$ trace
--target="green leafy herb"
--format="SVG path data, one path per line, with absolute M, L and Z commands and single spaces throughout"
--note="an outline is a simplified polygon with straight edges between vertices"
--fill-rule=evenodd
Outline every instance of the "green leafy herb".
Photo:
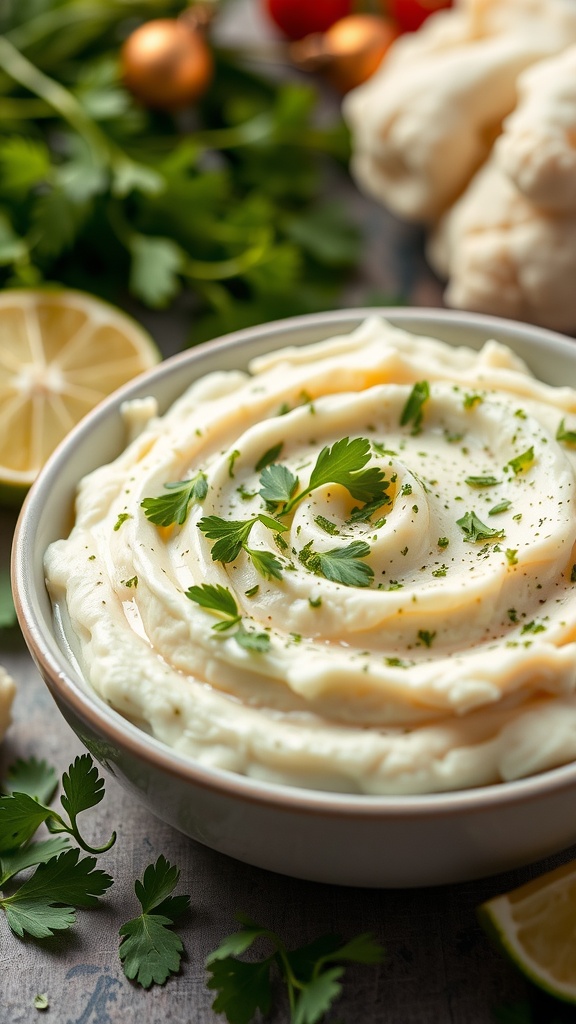
M 349 517 L 347 523 L 352 524 L 360 522 L 370 522 L 375 513 L 379 511 L 382 507 L 392 503 L 390 498 L 386 493 L 380 498 L 378 498 L 359 507 L 353 508 Z M 386 520 L 382 520 L 374 524 L 376 527 L 384 524 Z
M 336 524 L 322 515 L 318 515 L 314 517 L 314 522 L 325 532 L 330 535 L 338 535 L 340 532 Z
M 212 560 L 227 563 L 236 560 L 247 541 L 253 526 L 258 521 L 258 517 L 254 517 L 248 520 L 226 520 L 213 515 L 200 519 L 198 527 L 208 539 L 217 541 L 212 548 Z
M 461 529 L 464 535 L 466 541 L 472 543 L 504 537 L 504 530 L 493 529 L 483 524 L 474 511 L 467 511 L 466 514 L 455 522 Z
M 576 431 L 566 429 L 565 424 L 565 420 L 563 417 L 558 427 L 556 434 L 556 440 L 569 445 L 576 445 Z
M 533 620 L 522 625 L 521 634 L 531 633 L 533 634 L 545 631 L 546 627 L 542 623 L 538 623 Z
M 486 476 L 469 476 L 465 478 L 465 483 L 473 488 L 482 488 L 495 486 L 501 482 L 493 476 L 488 475 Z
M 283 482 L 277 479 L 276 497 L 271 497 L 272 491 L 267 479 L 263 481 L 264 473 L 260 482 L 266 484 L 260 492 L 264 500 L 285 504 L 280 513 L 283 516 L 289 514 L 298 503 L 316 488 L 329 484 L 339 484 L 347 489 L 354 499 L 368 503 L 377 499 L 384 499 L 385 492 L 389 485 L 380 468 L 375 466 L 365 468 L 371 457 L 371 444 L 366 438 L 350 439 L 346 437 L 331 445 L 324 447 L 318 456 L 310 476 L 308 485 L 296 495 L 298 479 L 286 470 Z
M 256 595 L 258 592 L 260 588 L 259 584 L 256 584 L 244 592 L 246 596 L 250 598 Z
M 80 859 L 79 849 L 68 849 L 38 866 L 34 874 L 10 895 L 0 897 L 0 905 L 4 910 L 9 926 L 19 937 L 23 937 L 25 933 L 39 939 L 48 937 L 57 931 L 67 929 L 75 922 L 74 907 L 93 907 L 112 884 L 112 879 L 104 871 L 95 868 L 96 860 L 93 856 Z
M 310 607 L 315 608 L 319 608 L 322 604 L 322 597 L 320 594 L 318 597 L 314 598 L 309 597 L 308 599 Z
M 432 571 L 432 576 L 438 578 L 446 576 L 448 571 L 448 566 L 444 564 Z
M 505 556 L 509 565 L 514 565 L 518 564 L 517 549 L 509 548 L 505 550 Z
M 192 503 L 201 503 L 206 496 L 208 489 L 207 476 L 200 470 L 192 479 L 164 484 L 169 493 L 152 498 L 146 498 L 141 502 L 146 518 L 156 525 L 163 526 L 169 526 L 175 523 L 182 526 L 186 520 Z
M 270 465 L 276 462 L 283 448 L 284 443 L 281 441 L 264 452 L 255 465 L 256 472 L 260 472 Z
M 511 500 L 505 499 L 489 510 L 488 515 L 493 516 L 501 513 L 508 510 L 511 506 Z
M 535 459 L 535 455 L 533 446 L 530 446 L 526 451 L 509 461 L 506 465 L 510 467 L 515 475 L 518 475 L 528 469 L 533 463 Z
M 259 1012 L 265 1016 L 272 1008 L 274 975 L 278 975 L 286 988 L 290 1012 L 290 1024 L 318 1024 L 342 991 L 341 979 L 344 973 L 343 963 L 380 964 L 385 952 L 367 933 L 344 943 L 337 937 L 330 935 L 324 936 L 298 949 L 289 951 L 278 935 L 238 914 L 243 929 L 227 937 L 207 959 L 209 975 L 208 987 L 218 992 L 211 1008 L 217 1013 L 223 1013 L 230 1024 L 250 1024 Z M 263 959 L 253 962 L 246 962 L 238 958 L 260 939 L 265 941 L 271 946 L 271 953 Z
M 346 547 L 332 549 L 326 552 L 313 552 L 311 541 L 300 551 L 299 560 L 311 571 L 321 575 L 330 580 L 344 585 L 363 588 L 370 586 L 374 576 L 372 568 L 361 560 L 370 553 L 370 546 L 364 541 L 355 541 Z
M 423 412 L 425 403 L 429 400 L 430 390 L 429 383 L 425 380 L 415 383 L 405 404 L 401 413 L 400 420 L 400 425 L 405 426 L 412 423 L 412 435 L 420 434 L 423 418 Z
M 424 630 L 419 630 L 417 634 L 418 640 L 428 648 L 431 647 L 436 636 L 436 632 L 431 632 Z
M 171 896 L 179 880 L 179 870 L 160 855 L 155 864 L 151 864 L 145 869 L 142 879 L 135 882 L 135 892 L 142 911 L 140 915 L 121 926 L 119 933 L 122 939 L 119 954 L 126 977 L 147 988 L 154 984 L 163 985 L 170 976 L 179 970 L 183 948 L 182 940 L 171 928 L 189 907 L 190 900 L 188 895 Z
M 275 505 L 289 502 L 298 486 L 299 480 L 287 467 L 281 464 L 274 464 L 265 467 L 260 477 L 260 495 L 265 501 Z
M 449 546 L 449 539 L 446 537 L 439 537 L 437 541 L 438 548 L 445 549 Z
M 222 621 L 215 624 L 212 628 L 220 632 L 225 631 L 238 623 L 241 619 L 235 598 L 227 588 L 220 585 L 202 584 L 203 585 L 192 586 L 185 592 L 187 597 L 205 609 L 215 612 L 222 616 Z
M 478 404 L 480 404 L 484 401 L 483 396 L 477 393 L 467 393 L 464 397 L 463 401 L 463 405 L 465 409 L 469 410 L 474 408 Z
M 130 589 L 136 589 L 138 585 L 138 576 L 134 576 L 129 579 L 121 581 L 121 584 Z
M 6 780 L 3 788 L 9 793 L 24 793 L 42 803 L 49 803 L 56 790 L 58 782 L 56 771 L 44 761 L 40 761 L 33 757 L 27 760 L 18 759 L 9 767 Z
M 234 467 L 236 460 L 240 457 L 241 453 L 238 449 L 234 449 L 230 454 L 228 458 L 228 465 L 229 463 L 228 473 L 230 478 L 234 478 Z
M 14 791 L 11 795 L 0 797 L 0 855 L 5 851 L 10 851 L 29 841 L 39 826 L 45 821 L 51 833 L 65 833 L 71 835 L 82 848 L 90 853 L 100 853 L 111 848 L 116 838 L 115 832 L 106 844 L 100 847 L 92 847 L 83 838 L 78 830 L 77 817 L 83 811 L 95 806 L 102 800 L 104 793 L 104 784 L 89 754 L 85 754 L 76 758 L 62 778 L 63 792 L 61 799 L 62 806 L 69 818 L 68 822 L 52 808 L 45 806 L 27 793 Z
M 237 632 L 235 633 L 234 638 L 241 647 L 249 651 L 253 651 L 259 653 L 264 653 L 268 651 L 271 643 L 269 633 L 248 630 L 241 624 Z
M 255 569 L 266 580 L 275 579 L 282 580 L 283 566 L 279 559 L 272 553 L 265 550 L 251 548 L 244 544 L 244 549 L 250 558 Z
M 33 1002 L 34 1008 L 41 1011 L 45 1010 L 49 1008 L 49 1002 L 47 994 L 37 994 L 34 998 Z
M 128 519 L 132 518 L 131 514 L 127 513 L 120 513 L 118 516 L 113 528 L 116 533 L 121 527 Z

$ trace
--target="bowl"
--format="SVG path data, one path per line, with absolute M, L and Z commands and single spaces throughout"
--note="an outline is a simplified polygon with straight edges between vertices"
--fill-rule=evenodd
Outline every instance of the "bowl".
M 379 312 L 394 325 L 456 345 L 463 344 L 477 349 L 490 337 L 509 345 L 541 379 L 555 385 L 576 378 L 576 345 L 558 334 L 523 324 L 456 311 L 397 308 L 381 310 L 348 310 L 300 317 L 244 330 L 175 356 L 120 389 L 83 420 L 53 454 L 25 501 L 15 534 L 12 571 L 17 612 L 27 645 L 60 711 L 93 756 L 152 813 L 202 844 L 252 865 L 308 880 L 367 887 L 425 886 L 470 880 L 527 864 L 565 848 L 575 841 L 576 762 L 526 779 L 463 791 L 417 796 L 365 796 L 316 791 L 273 784 L 192 762 L 144 733 L 103 702 L 82 679 L 73 656 L 57 630 L 44 580 L 43 555 L 49 543 L 68 534 L 72 521 L 76 484 L 85 473 L 114 458 L 124 448 L 124 429 L 119 408 L 125 400 L 155 395 L 162 411 L 194 380 L 216 369 L 244 368 L 252 357 L 286 346 L 307 344 L 355 329 L 367 316 Z

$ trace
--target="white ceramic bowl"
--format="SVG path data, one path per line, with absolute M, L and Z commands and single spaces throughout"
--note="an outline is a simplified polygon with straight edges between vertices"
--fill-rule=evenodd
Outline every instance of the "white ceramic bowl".
M 361 886 L 394 887 L 426 885 L 462 881 L 516 867 L 561 850 L 576 840 L 576 763 L 528 779 L 461 792 L 402 797 L 344 795 L 283 787 L 200 766 L 146 735 L 99 699 L 79 676 L 55 630 L 43 573 L 43 555 L 50 542 L 66 535 L 72 524 L 75 487 L 85 473 L 117 456 L 125 442 L 120 407 L 125 400 L 154 394 L 163 410 L 195 379 L 215 369 L 244 368 L 252 357 L 283 346 L 307 344 L 354 329 L 372 310 L 349 310 L 296 318 L 242 331 L 173 357 L 115 393 L 74 429 L 47 464 L 25 502 L 16 532 L 13 560 L 13 583 L 19 620 L 31 653 L 61 712 L 95 758 L 157 816 L 205 845 L 257 866 L 310 880 Z M 438 310 L 387 309 L 381 311 L 391 322 L 408 330 L 478 349 L 487 338 L 497 338 L 516 351 L 540 378 L 554 385 L 576 380 L 576 343 L 556 334 L 522 324 L 467 313 Z

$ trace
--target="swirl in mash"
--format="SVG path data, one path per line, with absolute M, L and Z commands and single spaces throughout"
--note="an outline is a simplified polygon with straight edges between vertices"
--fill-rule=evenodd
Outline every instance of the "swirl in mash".
M 480 353 L 413 336 L 373 318 L 352 334 L 307 347 L 280 351 L 254 361 L 249 372 L 213 373 L 194 384 L 163 418 L 153 417 L 117 461 L 92 473 L 79 486 L 76 523 L 69 538 L 52 544 L 45 557 L 48 585 L 88 681 L 110 705 L 170 746 L 201 763 L 279 783 L 356 793 L 422 793 L 476 786 L 528 775 L 576 759 L 576 518 L 574 514 L 576 392 L 539 383 L 506 347 L 489 341 Z M 380 468 L 387 499 L 371 513 L 342 484 L 323 484 L 307 493 L 287 516 L 260 496 L 262 464 L 272 456 L 298 480 L 295 495 L 306 489 L 319 453 L 344 438 L 369 440 L 369 468 Z M 214 560 L 215 540 L 201 527 L 209 517 L 236 522 L 254 519 L 247 547 L 274 556 L 281 570 L 267 579 L 244 546 L 231 561 Z M 208 488 L 181 525 L 157 526 L 146 517 L 141 502 L 170 493 L 165 484 L 192 479 L 201 472 Z M 189 598 L 188 589 L 208 586 L 224 588 L 237 608 L 238 621 L 217 630 L 218 613 Z M 360 585 L 341 583 L 325 567 L 353 544 L 367 570 Z M 275 533 L 266 519 L 276 517 L 284 529 Z M 257 641 L 243 645 L 238 631 Z M 408 404 L 421 394 L 413 416 Z

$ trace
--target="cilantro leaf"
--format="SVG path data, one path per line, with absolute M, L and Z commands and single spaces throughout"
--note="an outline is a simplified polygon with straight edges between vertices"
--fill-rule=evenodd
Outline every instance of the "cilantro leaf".
M 350 439 L 346 437 L 327 447 L 320 452 L 310 478 L 308 490 L 330 483 L 340 484 L 346 488 L 355 500 L 369 502 L 381 497 L 388 484 L 384 479 L 383 471 L 378 467 L 364 468 L 371 458 L 371 446 L 369 440 L 362 438 Z
M 53 813 L 51 809 L 42 805 L 26 793 L 14 793 L 13 795 L 0 797 L 0 853 L 12 850 L 29 841 L 41 824 L 47 820 Z
M 374 576 L 373 568 L 358 559 L 366 557 L 370 552 L 370 547 L 365 541 L 355 541 L 346 547 L 332 549 L 326 552 L 314 552 L 311 546 L 312 542 L 308 542 L 299 554 L 300 561 L 310 570 L 334 582 L 340 583 L 346 586 L 367 587 L 371 584 Z
M 461 529 L 467 542 L 474 543 L 478 541 L 489 540 L 504 537 L 505 533 L 503 529 L 493 529 L 485 525 L 478 517 L 474 511 L 469 511 L 455 522 Z
M 154 308 L 163 308 L 169 305 L 182 288 L 180 275 L 186 264 L 186 255 L 179 245 L 170 238 L 160 237 L 151 237 L 138 234 L 133 237 L 130 248 L 132 259 L 130 278 L 130 289 L 132 294 Z
M 164 984 L 170 975 L 176 973 L 180 966 L 183 945 L 180 937 L 171 930 L 171 925 L 189 908 L 189 896 L 171 897 L 179 878 L 180 871 L 160 855 L 155 863 L 147 867 L 141 880 L 135 881 L 135 892 L 142 910 L 140 915 L 121 926 L 119 933 L 122 939 L 119 954 L 126 977 L 134 979 L 146 989 L 153 984 Z
M 270 1012 L 272 1004 L 271 969 L 274 961 L 272 957 L 256 964 L 243 962 L 231 956 L 224 958 L 210 961 L 209 970 L 211 976 L 207 983 L 207 988 L 217 990 L 218 994 L 212 1004 L 212 1009 L 217 1013 L 224 1013 L 229 1024 L 250 1024 L 258 1011 L 264 1016 Z
M 284 442 L 280 441 L 275 445 L 265 451 L 255 464 L 255 471 L 260 472 L 273 463 L 275 463 L 283 448 Z
M 340 979 L 344 972 L 341 961 L 374 964 L 382 962 L 384 951 L 367 933 L 343 944 L 337 936 L 323 936 L 306 945 L 289 951 L 276 933 L 260 926 L 242 915 L 238 915 L 244 927 L 224 939 L 219 946 L 207 959 L 206 963 L 210 976 L 206 986 L 219 992 L 211 1007 L 217 1012 L 224 1013 L 230 1024 L 250 1024 L 258 1013 L 268 1014 L 272 1005 L 272 975 L 277 973 L 286 987 L 290 1006 L 290 1024 L 317 1024 L 341 992 Z M 247 963 L 237 958 L 258 939 L 265 939 L 272 945 L 273 953 L 258 961 Z M 337 962 L 335 966 L 328 966 L 330 962 Z
M 92 857 L 79 858 L 79 849 L 69 849 L 41 864 L 32 876 L 13 893 L 0 899 L 0 906 L 4 908 L 9 926 L 20 938 L 26 933 L 37 938 L 45 938 L 57 931 L 70 927 L 75 921 L 74 907 L 93 907 L 112 884 L 112 878 L 102 870 L 95 868 L 96 860 Z
M 67 831 L 73 836 L 81 847 L 91 853 L 100 853 L 110 849 L 116 839 L 116 832 L 113 832 L 109 841 L 101 847 L 91 847 L 83 839 L 78 830 L 76 821 L 78 814 L 99 804 L 104 797 L 104 781 L 99 775 L 90 755 L 86 754 L 77 757 L 62 777 L 62 784 L 64 792 L 61 798 L 61 803 L 70 819 L 70 826 L 65 825 L 57 815 L 53 815 L 60 823 L 47 820 L 48 828 L 54 832 Z
M 282 578 L 283 568 L 282 564 L 279 560 L 273 553 L 263 550 L 250 548 L 244 545 L 244 547 L 258 573 L 266 580 Z
M 53 796 L 57 786 L 57 777 L 55 769 L 44 761 L 39 761 L 33 757 L 27 760 L 19 759 L 9 767 L 4 787 L 9 793 L 24 793 L 43 803 L 48 803 Z
M 338 982 L 344 972 L 344 968 L 337 966 L 328 969 L 318 974 L 310 980 L 297 998 L 293 1020 L 293 1024 L 317 1024 L 328 1010 L 334 1001 L 340 994 L 343 986 Z
M 239 645 L 246 650 L 260 653 L 264 653 L 268 651 L 271 643 L 269 634 L 264 632 L 258 632 L 250 630 L 246 630 L 241 622 L 239 630 L 234 634 L 234 638 Z
M 430 395 L 430 390 L 429 383 L 425 380 L 415 383 L 405 404 L 401 413 L 400 420 L 400 425 L 405 426 L 412 422 L 412 435 L 420 433 L 423 416 L 423 408 Z
M 469 476 L 465 478 L 465 483 L 472 488 L 482 488 L 495 486 L 501 482 L 498 479 L 490 475 L 485 476 Z
M 188 598 L 208 610 L 213 611 L 223 616 L 223 620 L 212 627 L 218 631 L 227 630 L 241 620 L 235 598 L 227 588 L 220 585 L 203 584 L 190 587 L 185 593 Z
M 565 422 L 565 418 L 562 418 L 558 427 L 555 438 L 559 441 L 569 445 L 576 445 L 576 431 L 566 429 Z
M 488 515 L 491 516 L 496 515 L 508 510 L 511 506 L 511 500 L 505 499 L 489 510 Z
M 31 843 L 20 848 L 4 852 L 0 858 L 0 889 L 16 874 L 30 867 L 44 863 L 57 856 L 69 847 L 69 840 L 65 837 L 58 837 Z
M 24 197 L 35 186 L 49 177 L 51 172 L 51 163 L 49 150 L 43 142 L 19 135 L 14 135 L 4 138 L 0 143 L 0 187 L 7 192 Z
M 208 489 L 207 476 L 200 470 L 192 479 L 165 484 L 164 486 L 170 493 L 153 498 L 146 498 L 140 503 L 147 518 L 156 525 L 167 526 L 174 524 L 183 525 L 187 518 L 191 505 L 196 502 L 201 503 L 206 496 Z
M 506 465 L 510 467 L 515 475 L 518 475 L 526 470 L 531 466 L 535 459 L 534 447 L 530 446 L 526 451 L 509 461 Z
M 281 464 L 266 465 L 260 477 L 260 495 L 264 501 L 274 504 L 284 504 L 289 502 L 298 486 L 299 480 L 287 467 Z
M 258 517 L 247 520 L 226 520 L 213 515 L 201 518 L 198 523 L 198 527 L 208 539 L 217 540 L 212 549 L 212 560 L 225 563 L 233 561 L 237 558 L 244 544 L 248 539 L 251 530 Z

